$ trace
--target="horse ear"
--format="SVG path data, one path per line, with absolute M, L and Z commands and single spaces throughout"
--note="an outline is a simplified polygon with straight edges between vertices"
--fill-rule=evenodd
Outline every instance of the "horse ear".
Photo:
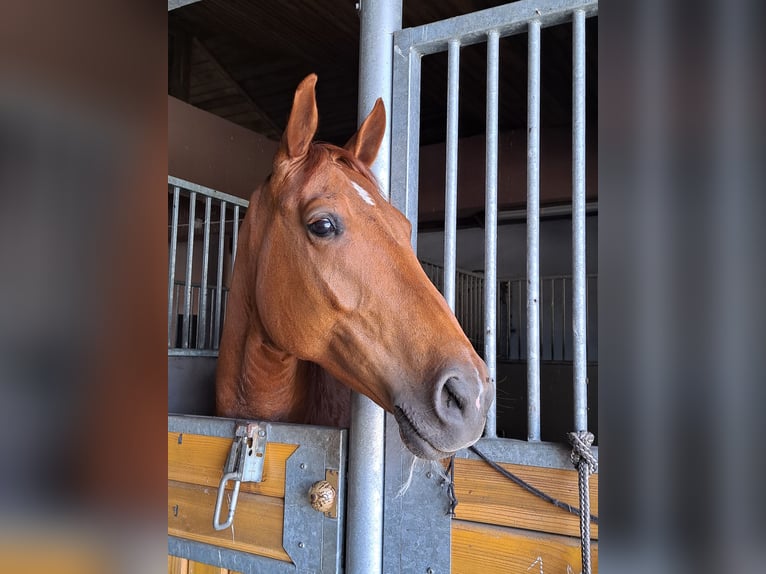
M 318 121 L 318 115 L 315 92 L 315 87 L 317 80 L 316 74 L 310 74 L 300 83 L 295 92 L 292 109 L 280 145 L 280 153 L 289 158 L 296 158 L 305 155 L 317 129 Z
M 344 148 L 348 150 L 369 167 L 374 161 L 378 153 L 386 128 L 386 114 L 385 107 L 381 98 L 378 98 L 371 112 L 363 122 L 356 134 L 345 144 Z

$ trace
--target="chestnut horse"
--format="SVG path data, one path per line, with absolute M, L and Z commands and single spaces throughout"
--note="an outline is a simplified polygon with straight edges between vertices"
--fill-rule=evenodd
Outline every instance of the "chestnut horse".
M 315 93 L 316 75 L 310 75 L 297 87 L 289 119 L 269 177 L 252 196 L 240 233 L 217 368 L 217 411 L 220 416 L 347 427 L 350 419 L 350 389 L 364 394 L 396 417 L 404 444 L 417 456 L 427 459 L 441 459 L 474 443 L 480 436 L 494 395 L 484 362 L 479 358 L 442 296 L 425 275 L 411 247 L 411 225 L 382 195 L 370 168 L 385 133 L 385 110 L 381 99 L 344 148 L 313 141 L 318 121 Z

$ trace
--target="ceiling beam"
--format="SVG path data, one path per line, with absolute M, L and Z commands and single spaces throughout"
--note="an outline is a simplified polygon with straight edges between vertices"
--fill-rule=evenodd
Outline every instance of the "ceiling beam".
M 207 57 L 217 70 L 231 86 L 235 87 L 237 91 L 249 104 L 253 112 L 265 123 L 269 133 L 263 134 L 270 137 L 279 138 L 283 130 L 273 122 L 269 115 L 258 105 L 244 88 L 230 73 L 220 61 L 216 58 L 199 38 L 195 37 L 193 40 L 198 49 Z

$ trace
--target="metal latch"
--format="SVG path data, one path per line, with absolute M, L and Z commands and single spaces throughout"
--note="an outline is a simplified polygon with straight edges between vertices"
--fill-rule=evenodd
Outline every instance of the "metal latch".
M 223 471 L 224 472 L 219 485 L 213 520 L 213 527 L 217 530 L 223 530 L 229 527 L 233 522 L 241 482 L 261 482 L 263 478 L 263 470 L 267 437 L 266 427 L 256 423 L 240 424 L 236 427 L 235 436 L 226 462 Z M 234 485 L 231 498 L 226 522 L 221 525 L 220 520 L 221 509 L 226 485 L 230 481 L 234 481 Z

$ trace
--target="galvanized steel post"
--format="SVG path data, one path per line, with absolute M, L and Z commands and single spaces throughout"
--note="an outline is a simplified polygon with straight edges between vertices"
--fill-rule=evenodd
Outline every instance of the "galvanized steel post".
M 382 573 L 383 541 L 383 517 L 385 430 L 385 412 L 365 396 L 354 393 L 352 405 L 352 417 L 349 440 L 347 528 L 346 533 L 346 572 Z M 377 98 L 382 96 L 387 112 L 387 131 L 372 170 L 381 185 L 381 192 L 389 198 L 390 138 L 391 100 L 393 65 L 393 32 L 401 28 L 402 0 L 360 0 L 358 4 L 361 22 L 360 39 L 359 96 L 359 123 L 368 114 Z
M 225 235 L 225 222 L 227 203 L 226 201 L 221 201 L 220 206 L 218 249 L 218 262 L 216 280 L 215 317 L 215 325 L 213 333 L 213 348 L 218 350 L 220 342 L 220 335 L 222 319 L 222 300 L 223 278 L 224 243 Z
M 205 197 L 205 212 L 204 223 L 202 273 L 201 279 L 198 310 L 198 325 L 196 347 L 199 349 L 205 348 L 208 343 L 207 336 L 207 326 L 208 304 L 207 297 L 210 242 L 210 221 L 211 217 L 212 197 Z
M 448 56 L 448 88 L 446 150 L 445 199 L 444 244 L 444 296 L 451 310 L 455 311 L 456 305 L 456 238 L 457 216 L 458 133 L 459 95 L 460 43 L 456 38 L 449 41 Z
M 174 305 L 175 274 L 177 250 L 178 228 L 180 190 L 178 186 L 173 186 L 173 197 L 171 227 L 171 236 L 169 250 L 168 294 L 168 348 L 174 345 L 174 334 L 172 330 L 176 313 Z
M 189 348 L 190 342 L 190 332 L 192 289 L 193 255 L 194 246 L 195 224 L 196 192 L 191 192 L 189 198 L 189 209 L 187 233 L 187 243 L 186 262 L 185 293 L 183 321 L 182 348 Z
M 493 387 L 496 387 L 497 296 L 497 220 L 498 200 L 497 196 L 498 164 L 498 125 L 499 89 L 498 85 L 499 63 L 499 33 L 494 29 L 488 34 L 487 57 L 486 153 L 485 243 L 484 320 L 484 357 Z M 488 412 L 485 430 L 485 436 L 492 438 L 496 437 L 496 403 L 493 403 Z
M 527 436 L 530 441 L 540 441 L 540 316 L 539 249 L 539 126 L 540 118 L 540 21 L 529 21 L 528 28 L 528 132 L 527 157 L 527 357 L 528 421 Z
M 573 313 L 574 387 L 574 423 L 576 431 L 587 431 L 587 337 L 586 296 L 587 290 L 586 273 L 585 222 L 585 19 L 585 11 L 578 10 L 573 13 L 573 162 L 572 166 L 573 188 L 572 222 L 573 236 Z

